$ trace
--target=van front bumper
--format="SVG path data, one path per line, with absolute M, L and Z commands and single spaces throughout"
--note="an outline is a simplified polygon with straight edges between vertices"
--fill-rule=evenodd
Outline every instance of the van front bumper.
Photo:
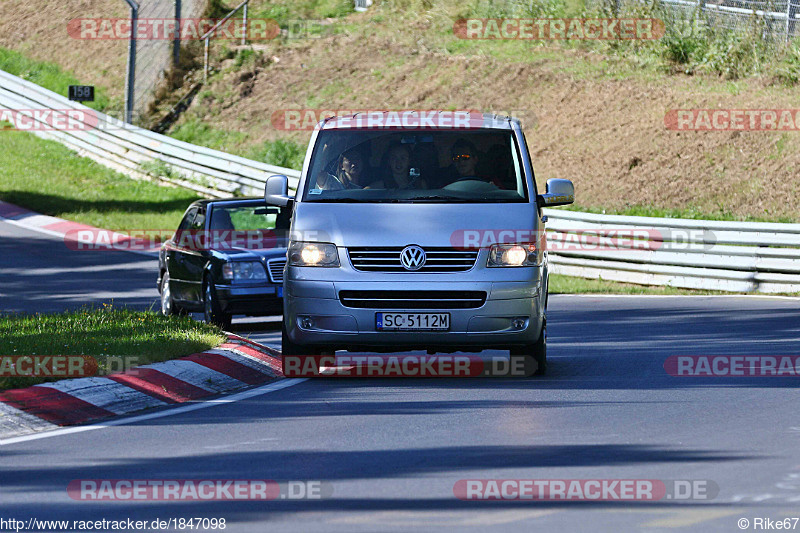
M 329 350 L 347 349 L 353 351 L 379 350 L 384 351 L 399 351 L 419 349 L 443 351 L 477 351 L 493 348 L 501 349 L 533 343 L 539 338 L 544 310 L 540 284 L 529 282 L 460 282 L 440 283 L 434 282 L 414 283 L 412 290 L 485 291 L 487 300 L 480 307 L 464 309 L 430 308 L 411 307 L 405 308 L 350 308 L 341 302 L 339 292 L 346 291 L 404 290 L 403 285 L 386 282 L 359 282 L 291 281 L 286 284 L 285 304 L 287 333 L 293 343 Z M 450 328 L 446 331 L 377 331 L 375 315 L 379 312 L 402 313 L 450 313 Z

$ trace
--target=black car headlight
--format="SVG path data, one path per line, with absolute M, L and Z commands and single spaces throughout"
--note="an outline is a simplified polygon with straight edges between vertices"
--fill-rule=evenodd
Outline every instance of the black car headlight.
M 263 281 L 267 280 L 267 274 L 263 264 L 257 261 L 238 261 L 224 264 L 222 268 L 222 275 L 223 279 L 231 281 Z

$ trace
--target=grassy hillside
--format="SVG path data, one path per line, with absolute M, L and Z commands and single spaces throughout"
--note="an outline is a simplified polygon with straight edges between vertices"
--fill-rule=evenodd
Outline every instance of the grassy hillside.
M 701 108 L 753 109 L 800 108 L 800 93 L 795 85 L 800 74 L 800 46 L 765 43 L 754 34 L 730 34 L 685 24 L 668 14 L 650 10 L 635 15 L 664 18 L 667 35 L 657 42 L 539 41 L 463 40 L 453 34 L 453 22 L 459 18 L 511 16 L 534 17 L 582 16 L 590 12 L 580 0 L 470 0 L 382 0 L 365 13 L 355 14 L 345 0 L 252 1 L 251 16 L 273 18 L 292 30 L 290 36 L 241 48 L 232 43 L 212 43 L 212 77 L 170 133 L 178 138 L 286 166 L 299 167 L 310 133 L 282 131 L 272 124 L 272 113 L 286 108 L 471 109 L 512 111 L 523 119 L 541 188 L 547 178 L 567 177 L 576 181 L 578 208 L 610 212 L 735 219 L 797 221 L 800 183 L 795 174 L 800 160 L 799 132 L 678 132 L 665 129 L 664 116 L 670 109 Z M 109 76 L 108 93 L 112 99 L 125 74 L 88 60 L 85 67 L 78 67 L 90 50 L 62 43 L 48 43 L 52 58 L 71 72 L 94 72 Z M 0 43 L 36 57 L 39 34 L 30 31 L 22 41 L 2 37 L 3 25 L 19 16 L 10 6 L 39 4 L 42 11 L 57 9 L 43 0 L 7 0 L 0 5 Z M 165 112 L 181 95 L 166 95 L 158 111 Z M 82 2 L 99 11 L 103 4 L 97 0 Z M 72 17 L 74 13 L 51 12 L 51 17 Z

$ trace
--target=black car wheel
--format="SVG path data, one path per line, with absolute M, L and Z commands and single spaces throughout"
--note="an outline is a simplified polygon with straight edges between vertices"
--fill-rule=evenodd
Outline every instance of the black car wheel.
M 160 293 L 160 298 L 161 312 L 164 316 L 179 315 L 185 315 L 186 313 L 179 305 L 175 303 L 172 297 L 169 281 L 169 273 L 165 272 L 161 280 Z
M 232 318 L 231 314 L 223 312 L 216 297 L 216 292 L 212 284 L 207 279 L 204 283 L 204 318 L 207 323 L 216 325 L 225 330 L 230 329 Z
M 535 375 L 544 375 L 547 369 L 546 352 L 546 317 L 543 318 L 541 331 L 538 340 L 534 343 L 517 348 L 511 350 L 512 369 L 514 367 L 513 362 L 521 359 L 526 376 Z

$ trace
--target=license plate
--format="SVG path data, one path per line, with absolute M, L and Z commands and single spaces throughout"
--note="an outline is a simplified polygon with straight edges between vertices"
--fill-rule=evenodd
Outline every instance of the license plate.
M 282 298 L 283 296 L 283 288 L 284 287 L 281 286 L 277 287 L 276 292 L 278 298 Z
M 418 331 L 445 331 L 449 329 L 450 325 L 450 317 L 449 313 L 376 313 L 376 328 L 380 331 L 395 330 Z

